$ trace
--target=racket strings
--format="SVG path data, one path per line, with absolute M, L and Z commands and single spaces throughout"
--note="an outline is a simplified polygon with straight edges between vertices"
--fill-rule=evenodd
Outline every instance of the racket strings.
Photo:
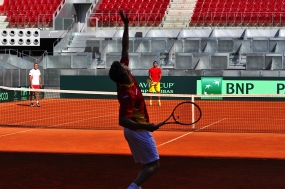
M 192 121 L 196 122 L 196 120 L 198 120 L 200 116 L 200 111 L 197 107 L 192 104 L 188 103 L 184 103 L 186 104 L 182 104 L 178 106 L 177 106 L 173 113 L 173 116 L 176 121 L 183 124 L 190 124 L 194 122 Z

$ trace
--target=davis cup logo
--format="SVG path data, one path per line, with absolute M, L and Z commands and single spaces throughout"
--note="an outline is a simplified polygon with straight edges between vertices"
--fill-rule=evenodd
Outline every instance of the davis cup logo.
M 201 80 L 201 90 L 202 88 L 201 94 L 207 95 L 216 94 L 222 94 L 222 78 L 220 77 L 202 77 Z

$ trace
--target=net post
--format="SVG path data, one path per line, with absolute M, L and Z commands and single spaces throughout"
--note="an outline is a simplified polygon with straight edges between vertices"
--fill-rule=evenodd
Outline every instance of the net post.
M 192 105 L 192 124 L 195 120 L 195 115 L 194 108 L 195 108 L 193 104 Z M 191 100 L 194 104 L 195 103 L 194 100 L 194 95 L 191 95 Z M 193 124 L 192 127 L 192 129 L 195 129 L 195 124 Z

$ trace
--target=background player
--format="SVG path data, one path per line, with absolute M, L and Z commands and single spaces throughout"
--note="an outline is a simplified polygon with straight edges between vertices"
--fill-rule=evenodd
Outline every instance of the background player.
M 149 118 L 144 99 L 139 86 L 134 78 L 131 73 L 128 67 L 129 63 L 129 56 L 128 52 L 129 46 L 129 41 L 128 26 L 129 22 L 128 15 L 124 16 L 123 12 L 120 10 L 120 15 L 124 24 L 124 31 L 122 41 L 122 56 L 120 62 L 117 61 L 113 62 L 109 71 L 109 76 L 117 85 L 117 90 L 118 100 L 120 105 L 119 110 L 119 125 L 124 126 L 124 135 L 129 145 L 133 158 L 136 163 L 142 163 L 143 165 L 136 178 L 127 189 L 141 189 L 141 185 L 146 181 L 158 170 L 160 166 L 159 161 L 159 157 L 155 142 L 151 132 L 158 129 L 160 125 L 149 124 Z
M 30 70 L 29 75 L 30 84 L 30 88 L 35 89 L 40 89 L 42 85 L 41 74 L 39 69 L 38 68 L 38 63 L 34 63 L 34 68 Z M 31 90 L 30 95 L 30 106 L 34 106 L 33 101 L 32 103 L 33 94 L 36 93 L 36 106 L 39 107 L 40 107 L 39 98 L 39 92 L 32 92 Z
M 153 63 L 153 67 L 149 69 L 149 77 L 151 81 L 150 88 L 149 87 L 149 92 L 152 93 L 157 92 L 155 93 L 160 93 L 160 81 L 162 77 L 162 72 L 160 68 L 159 69 L 158 64 L 155 60 Z M 161 106 L 160 96 L 158 96 L 158 105 Z M 152 105 L 152 96 L 150 96 L 150 105 Z

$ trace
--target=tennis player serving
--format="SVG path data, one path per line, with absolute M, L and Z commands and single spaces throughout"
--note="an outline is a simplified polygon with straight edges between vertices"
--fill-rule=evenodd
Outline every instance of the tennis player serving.
M 157 150 L 155 141 L 151 133 L 159 128 L 162 124 L 157 125 L 149 123 L 149 116 L 143 96 L 139 86 L 129 69 L 129 56 L 128 52 L 129 48 L 129 27 L 128 29 L 129 21 L 128 14 L 124 15 L 123 11 L 119 11 L 121 18 L 124 23 L 124 30 L 122 40 L 122 49 L 121 60 L 113 62 L 109 71 L 109 77 L 117 84 L 117 95 L 119 103 L 119 125 L 124 127 L 124 134 L 129 146 L 135 162 L 143 164 L 142 168 L 135 179 L 127 189 L 141 189 L 141 185 L 151 177 L 156 172 L 157 172 L 160 166 L 159 161 L 159 155 Z

